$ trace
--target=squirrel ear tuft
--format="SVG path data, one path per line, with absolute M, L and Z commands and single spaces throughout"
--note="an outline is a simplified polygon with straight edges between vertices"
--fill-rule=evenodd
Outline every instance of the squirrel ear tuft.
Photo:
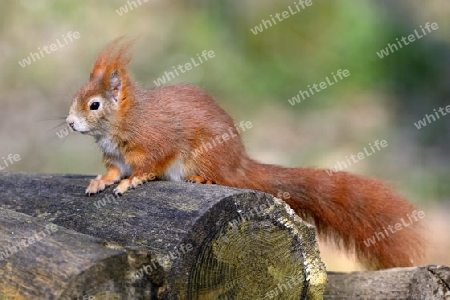
M 102 78 L 105 72 L 110 60 L 111 56 L 114 51 L 114 50 L 117 45 L 125 37 L 121 37 L 117 38 L 111 42 L 105 47 L 103 49 L 98 55 L 95 61 L 92 69 L 90 73 L 90 77 L 91 81 L 93 79 Z
M 118 69 L 125 68 L 132 59 L 127 55 L 127 51 L 130 47 L 135 41 L 134 39 L 124 42 L 125 37 L 123 36 L 118 38 L 117 38 L 111 42 L 99 53 L 91 71 L 90 76 L 90 80 L 97 79 L 103 79 L 109 80 L 109 78 L 105 78 L 107 74 L 115 70 L 120 70 Z

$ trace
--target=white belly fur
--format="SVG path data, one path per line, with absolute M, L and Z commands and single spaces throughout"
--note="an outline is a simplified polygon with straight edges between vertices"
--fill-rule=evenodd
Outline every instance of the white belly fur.
M 173 181 L 184 181 L 185 179 L 185 175 L 183 171 L 183 165 L 182 161 L 180 157 L 178 157 L 171 163 L 162 176 L 163 181 L 164 180 Z
M 125 159 L 121 152 L 119 150 L 117 146 L 112 140 L 107 137 L 103 137 L 99 139 L 98 138 L 97 142 L 99 146 L 106 155 L 113 157 L 113 163 L 120 171 L 122 175 L 122 177 L 129 177 L 132 173 L 132 169 L 130 165 L 126 164 Z

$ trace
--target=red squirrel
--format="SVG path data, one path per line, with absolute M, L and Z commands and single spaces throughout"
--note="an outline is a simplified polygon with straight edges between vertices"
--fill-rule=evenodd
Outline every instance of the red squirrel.
M 281 197 L 301 217 L 316 226 L 319 235 L 333 239 L 337 245 L 354 254 L 367 269 L 376 269 L 411 266 L 424 255 L 424 241 L 420 222 L 415 222 L 367 247 L 364 242 L 390 225 L 394 225 L 414 212 L 415 207 L 397 194 L 386 184 L 379 180 L 343 172 L 330 175 L 324 170 L 308 168 L 290 168 L 260 163 L 248 157 L 241 139 L 232 119 L 207 92 L 198 87 L 185 84 L 159 87 L 151 90 L 143 89 L 133 82 L 126 68 L 131 59 L 127 52 L 133 42 L 119 38 L 107 45 L 99 54 L 90 73 L 90 79 L 75 95 L 66 121 L 75 131 L 93 136 L 103 152 L 103 162 L 107 169 L 106 175 L 99 175 L 91 181 L 86 190 L 87 195 L 98 193 L 113 184 L 118 183 L 113 193 L 119 195 L 147 181 L 156 179 L 218 184 L 232 187 L 258 190 L 277 196 L 281 190 L 290 197 Z M 216 139 L 218 144 L 200 152 L 195 150 Z

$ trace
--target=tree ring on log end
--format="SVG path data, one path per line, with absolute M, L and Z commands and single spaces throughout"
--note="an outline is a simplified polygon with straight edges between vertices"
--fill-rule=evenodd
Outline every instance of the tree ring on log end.
M 314 230 L 310 227 L 304 228 L 296 222 L 292 222 L 292 218 L 284 208 L 285 204 L 275 199 L 262 199 L 258 197 L 258 201 L 252 200 L 254 207 L 263 207 L 261 199 L 266 203 L 266 209 L 262 209 L 252 214 L 245 213 L 252 206 L 244 205 L 240 210 L 240 216 L 227 222 L 211 237 L 204 242 L 191 269 L 188 287 L 188 299 L 305 299 L 314 295 L 317 291 L 309 291 L 310 268 L 309 261 L 304 253 L 312 248 L 304 242 L 311 242 L 311 228 L 312 230 L 313 243 L 316 247 L 314 239 Z M 304 235 L 305 229 L 308 233 L 306 239 Z

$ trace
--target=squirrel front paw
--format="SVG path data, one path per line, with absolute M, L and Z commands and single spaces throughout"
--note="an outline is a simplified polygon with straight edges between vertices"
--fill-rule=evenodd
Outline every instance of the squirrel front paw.
M 106 182 L 103 180 L 101 175 L 98 175 L 96 178 L 91 180 L 89 185 L 86 190 L 85 193 L 87 196 L 98 193 L 102 191 L 106 188 Z
M 123 179 L 119 184 L 113 191 L 113 193 L 117 196 L 121 196 L 131 187 L 131 183 L 129 179 Z
M 144 176 L 132 176 L 128 179 L 125 179 L 121 180 L 117 187 L 113 191 L 116 196 L 120 196 L 124 194 L 127 190 L 131 188 L 135 188 L 139 185 L 143 184 L 144 183 L 152 178 L 154 179 L 154 175 L 153 177 L 146 175 L 142 175 Z

